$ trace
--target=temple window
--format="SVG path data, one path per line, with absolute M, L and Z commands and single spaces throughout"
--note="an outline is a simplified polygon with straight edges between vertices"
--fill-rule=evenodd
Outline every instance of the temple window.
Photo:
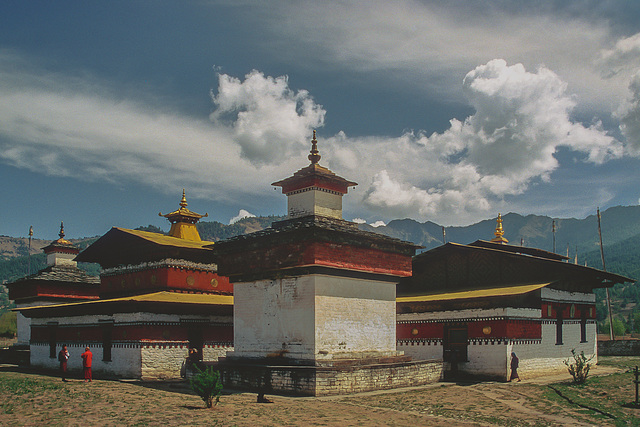
M 49 323 L 48 325 L 49 351 L 49 357 L 52 358 L 56 358 L 57 356 L 56 350 L 57 340 L 57 322 L 55 323 Z
M 100 321 L 102 329 L 102 342 L 103 354 L 102 361 L 112 361 L 112 339 L 113 321 Z

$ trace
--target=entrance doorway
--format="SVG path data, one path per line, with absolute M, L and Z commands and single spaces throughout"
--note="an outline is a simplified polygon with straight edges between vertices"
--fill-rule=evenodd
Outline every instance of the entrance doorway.
M 452 323 L 444 325 L 443 354 L 443 360 L 450 363 L 450 369 L 452 373 L 456 373 L 458 369 L 458 363 L 464 362 L 468 361 L 468 325 L 465 323 Z

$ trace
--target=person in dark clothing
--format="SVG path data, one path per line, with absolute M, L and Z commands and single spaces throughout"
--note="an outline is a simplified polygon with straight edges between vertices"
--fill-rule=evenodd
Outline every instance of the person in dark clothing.
M 66 345 L 63 345 L 62 348 L 58 354 L 58 359 L 60 363 L 60 369 L 61 373 L 62 381 L 66 382 L 67 364 L 68 359 L 70 354 L 69 353 Z
M 517 372 L 517 370 L 519 366 L 519 360 L 515 353 L 516 352 L 512 352 L 511 357 L 511 364 L 510 362 L 511 373 L 509 381 L 515 380 L 516 378 L 519 383 L 521 380 Z

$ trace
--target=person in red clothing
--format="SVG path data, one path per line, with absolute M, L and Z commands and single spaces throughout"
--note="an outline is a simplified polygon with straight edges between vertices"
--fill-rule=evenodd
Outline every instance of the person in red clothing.
M 92 352 L 91 352 L 89 347 L 86 347 L 85 351 L 81 356 L 83 360 L 83 364 L 84 378 L 85 382 L 91 382 L 92 380 Z
M 62 348 L 58 354 L 58 359 L 60 363 L 60 368 L 62 380 L 64 382 L 66 382 L 67 366 L 67 362 L 68 360 L 70 355 L 66 345 L 63 345 Z

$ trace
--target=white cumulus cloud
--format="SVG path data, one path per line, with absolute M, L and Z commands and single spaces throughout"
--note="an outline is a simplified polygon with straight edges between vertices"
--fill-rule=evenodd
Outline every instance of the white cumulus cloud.
M 626 145 L 627 149 L 631 155 L 640 156 L 640 70 L 632 79 L 629 86 L 630 94 L 628 98 L 622 104 L 616 113 L 617 118 L 620 120 L 620 129 L 626 140 Z
M 232 130 L 234 141 L 240 145 L 242 156 L 255 164 L 278 163 L 294 155 L 300 154 L 307 146 L 306 141 L 310 129 L 322 126 L 325 113 L 323 107 L 315 103 L 309 93 L 305 90 L 294 91 L 289 88 L 286 76 L 273 78 L 253 69 L 243 80 L 223 74 L 219 74 L 219 85 L 217 94 L 212 94 L 212 99 L 217 108 L 211 115 L 211 119 L 217 124 L 228 124 Z
M 586 161 L 598 164 L 623 155 L 623 144 L 602 130 L 598 123 L 586 126 L 572 120 L 570 114 L 576 103 L 567 92 L 567 85 L 551 70 L 541 66 L 534 72 L 527 71 L 522 64 L 508 65 L 504 60 L 496 59 L 469 72 L 463 82 L 464 92 L 476 112 L 462 121 L 452 118 L 450 128 L 442 133 L 407 133 L 397 138 L 349 138 L 342 133 L 331 140 L 333 146 L 332 161 L 353 173 L 365 184 L 364 201 L 371 209 L 381 210 L 391 217 L 418 215 L 424 219 L 469 218 L 480 212 L 485 212 L 506 196 L 522 194 L 534 180 L 548 180 L 559 163 L 554 155 L 559 147 L 567 147 Z M 372 175 L 364 175 L 353 165 L 353 159 L 368 165 Z

